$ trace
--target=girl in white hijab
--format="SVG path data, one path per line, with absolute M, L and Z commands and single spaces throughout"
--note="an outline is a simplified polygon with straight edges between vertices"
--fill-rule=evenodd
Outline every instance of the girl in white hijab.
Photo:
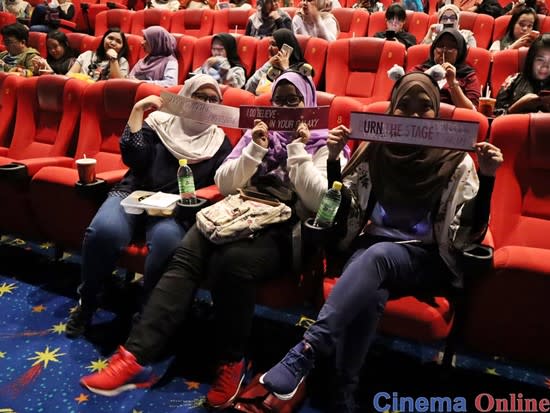
M 98 306 L 98 296 L 101 291 L 104 279 L 110 275 L 122 251 L 132 240 L 136 232 L 145 234 L 145 239 L 148 250 L 144 268 L 144 288 L 146 297 L 155 285 L 172 255 L 191 223 L 177 221 L 172 217 L 157 217 L 126 214 L 120 202 L 135 190 L 178 194 L 178 187 L 176 177 L 180 159 L 186 159 L 193 172 L 195 187 L 200 188 L 213 184 L 214 173 L 231 151 L 231 144 L 221 129 L 215 125 L 201 123 L 158 111 L 154 112 L 143 121 L 144 111 L 163 108 L 164 102 L 159 96 L 153 95 L 142 99 L 134 105 L 127 125 L 120 140 L 120 148 L 123 161 L 129 168 L 122 181 L 113 188 L 93 219 L 85 234 L 82 252 L 82 283 L 78 290 L 80 297 L 80 304 L 75 312 L 71 313 L 65 334 L 72 338 L 83 334 L 91 322 L 93 314 Z M 209 75 L 197 75 L 186 82 L 179 95 L 214 104 L 221 103 L 222 96 L 217 82 Z

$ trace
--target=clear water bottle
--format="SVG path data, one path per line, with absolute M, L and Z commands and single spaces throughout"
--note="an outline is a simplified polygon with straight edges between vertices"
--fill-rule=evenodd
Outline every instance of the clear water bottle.
M 179 166 L 177 173 L 178 186 L 182 204 L 186 204 L 188 205 L 195 204 L 197 200 L 196 197 L 194 180 L 193 173 L 191 169 L 187 164 L 187 159 L 179 159 Z
M 328 190 L 322 200 L 314 221 L 314 226 L 323 228 L 327 228 L 332 226 L 341 201 L 341 194 L 342 182 L 335 181 L 332 186 L 332 188 Z

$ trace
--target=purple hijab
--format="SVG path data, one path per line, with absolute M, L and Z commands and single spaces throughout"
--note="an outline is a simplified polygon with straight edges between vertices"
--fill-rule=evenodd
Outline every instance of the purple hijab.
M 151 51 L 146 57 L 139 60 L 129 75 L 141 80 L 163 80 L 165 68 L 169 60 L 175 59 L 176 41 L 175 37 L 163 28 L 159 26 L 151 26 L 143 30 L 143 34 L 145 39 L 149 45 Z
M 268 151 L 258 169 L 255 175 L 261 176 L 273 172 L 281 177 L 285 181 L 289 180 L 286 171 L 287 150 L 285 146 L 293 141 L 295 137 L 293 132 L 278 132 L 269 130 L 269 144 Z M 317 103 L 315 87 L 311 79 L 295 72 L 285 72 L 274 82 L 271 89 L 273 93 L 281 81 L 286 80 L 296 87 L 297 91 L 303 96 L 305 107 L 316 107 Z M 305 146 L 306 151 L 310 154 L 315 154 L 317 150 L 326 145 L 328 134 L 328 129 L 318 129 L 310 131 L 310 137 Z M 226 160 L 235 159 L 241 156 L 243 149 L 249 144 L 252 139 L 252 130 L 248 130 L 240 140 Z

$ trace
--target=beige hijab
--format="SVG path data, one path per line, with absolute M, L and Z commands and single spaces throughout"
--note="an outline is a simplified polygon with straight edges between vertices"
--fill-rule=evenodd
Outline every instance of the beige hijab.
M 159 111 L 155 111 L 148 116 L 145 121 L 157 134 L 164 145 L 177 159 L 187 159 L 190 164 L 198 163 L 213 157 L 221 146 L 225 138 L 225 134 L 222 129 L 215 125 L 211 125 L 183 118 Z M 186 81 L 179 95 L 190 98 L 198 89 L 206 85 L 211 86 L 217 93 L 221 101 L 222 95 L 218 83 L 211 76 L 204 74 L 199 74 Z

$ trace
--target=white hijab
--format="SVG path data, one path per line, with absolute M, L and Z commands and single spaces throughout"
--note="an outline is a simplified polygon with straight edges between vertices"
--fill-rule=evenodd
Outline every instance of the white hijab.
M 148 116 L 145 121 L 157 134 L 164 145 L 177 159 L 187 159 L 190 164 L 198 163 L 211 158 L 214 156 L 224 141 L 225 135 L 224 131 L 216 125 L 210 125 L 166 113 L 159 111 L 155 111 Z M 206 85 L 211 86 L 217 93 L 221 101 L 222 95 L 218 83 L 211 76 L 204 74 L 198 74 L 185 82 L 184 86 L 178 94 L 190 98 L 198 89 Z

